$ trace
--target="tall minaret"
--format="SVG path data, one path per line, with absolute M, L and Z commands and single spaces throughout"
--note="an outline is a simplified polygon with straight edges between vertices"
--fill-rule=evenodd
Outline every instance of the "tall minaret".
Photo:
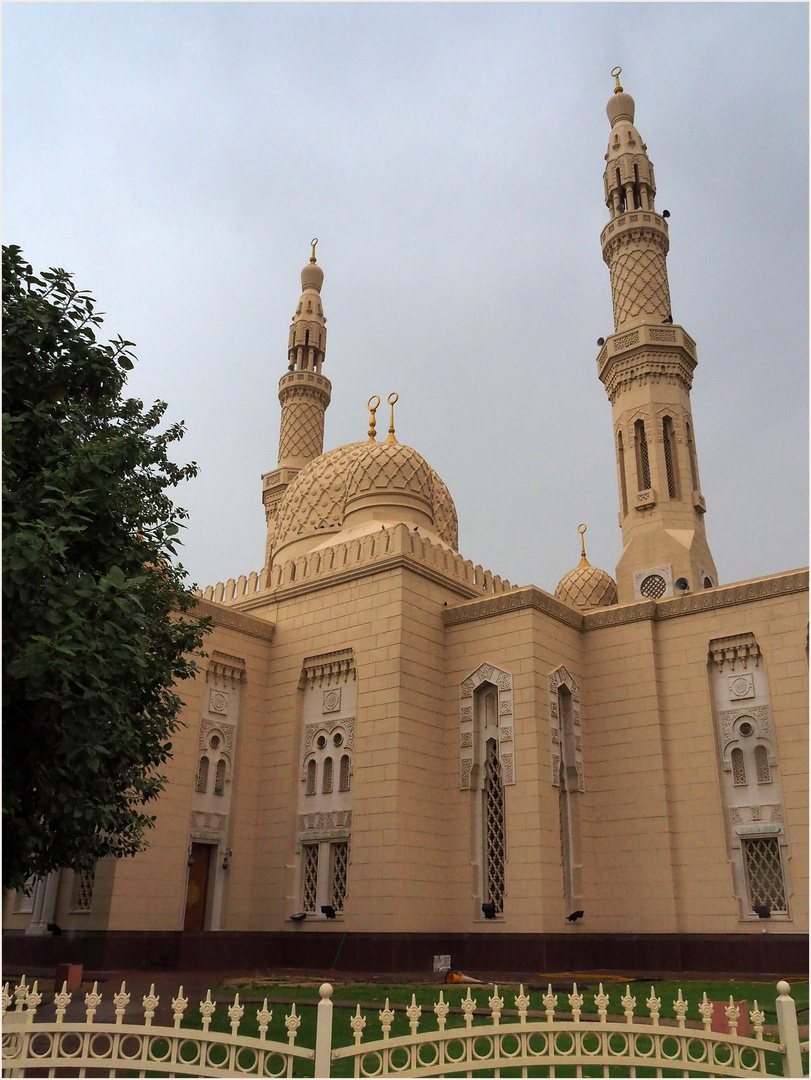
M 279 400 L 282 407 L 278 463 L 277 469 L 263 475 L 263 497 L 269 538 L 272 532 L 277 507 L 287 487 L 301 468 L 323 453 L 324 417 L 331 398 L 331 383 L 321 372 L 326 350 L 326 323 L 320 297 L 324 274 L 316 262 L 315 249 L 318 240 L 313 239 L 311 259 L 301 272 L 302 293 L 290 327 L 288 349 L 288 370 L 279 382 Z M 269 549 L 266 553 L 266 565 L 270 554 Z
M 619 86 L 620 69 L 615 67 L 616 89 L 606 108 L 611 127 L 604 178 L 605 198 L 611 219 L 601 233 L 603 257 L 610 269 L 615 333 L 606 339 L 598 356 L 598 371 L 612 404 L 623 548 L 616 575 L 620 605 L 641 598 L 657 598 L 698 591 L 718 584 L 717 572 L 706 540 L 704 524 L 705 502 L 701 495 L 690 398 L 693 371 L 697 363 L 695 341 L 672 319 L 666 260 L 669 247 L 667 215 L 654 211 L 655 181 L 646 146 L 634 126 L 634 100 Z

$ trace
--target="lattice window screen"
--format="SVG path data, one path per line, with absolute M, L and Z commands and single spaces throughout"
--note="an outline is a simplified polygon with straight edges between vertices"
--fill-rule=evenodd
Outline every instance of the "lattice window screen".
M 677 496 L 676 481 L 673 457 L 673 434 L 672 421 L 667 416 L 663 420 L 663 444 L 665 460 L 668 491 L 669 497 L 674 500 Z
M 341 842 L 331 844 L 332 871 L 331 904 L 338 913 L 342 912 L 347 889 L 348 847 L 348 842 Z
M 307 765 L 306 782 L 306 795 L 314 795 L 316 792 L 316 764 L 315 760 L 310 760 Z
M 648 490 L 651 486 L 648 446 L 644 422 L 643 420 L 637 420 L 635 424 L 635 438 L 637 457 L 638 479 L 638 486 L 639 490 Z
M 764 837 L 753 839 L 746 839 L 742 841 L 750 908 L 754 911 L 754 906 L 768 904 L 773 914 L 787 914 L 787 904 L 778 837 Z
M 640 595 L 655 599 L 661 598 L 665 593 L 667 589 L 667 584 L 664 578 L 659 575 L 653 574 L 645 578 L 640 585 Z
M 327 757 L 324 761 L 323 770 L 322 793 L 327 794 L 332 793 L 333 789 L 333 760 L 331 757 Z
M 315 914 L 317 903 L 317 889 L 319 845 L 306 845 L 302 847 L 303 869 L 302 909 L 309 914 Z
M 733 782 L 735 786 L 746 786 L 747 780 L 745 761 L 743 751 L 739 748 L 734 748 L 731 752 L 731 760 L 733 776 Z
M 493 740 L 487 742 L 487 751 L 484 790 L 485 890 L 487 901 L 493 903 L 497 914 L 503 914 L 505 887 L 505 862 L 506 854 L 504 793 L 497 744 Z
M 340 762 L 339 783 L 339 792 L 346 792 L 350 790 L 350 760 L 349 755 L 343 755 Z
M 755 759 L 757 778 L 758 784 L 767 783 L 771 783 L 771 773 L 768 758 L 768 752 L 765 746 L 759 744 L 755 749 Z
M 217 762 L 215 777 L 214 793 L 217 795 L 223 795 L 225 790 L 225 786 L 226 764 L 225 760 L 221 759 Z
M 75 875 L 74 896 L 73 910 L 78 911 L 90 911 L 92 904 L 95 876 L 95 870 L 81 871 Z
M 205 793 L 208 785 L 209 758 L 204 755 L 199 760 L 195 786 L 196 793 Z

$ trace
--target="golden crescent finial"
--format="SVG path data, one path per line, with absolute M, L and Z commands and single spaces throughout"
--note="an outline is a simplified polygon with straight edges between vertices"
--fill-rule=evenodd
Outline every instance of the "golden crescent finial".
M 311 240 L 312 253 L 310 260 L 311 264 L 316 262 L 315 249 L 318 242 L 319 242 L 317 237 Z
M 615 66 L 612 70 L 610 75 L 616 79 L 616 86 L 614 92 L 615 94 L 623 92 L 623 89 L 620 83 L 619 78 L 620 73 L 621 75 L 622 69 L 620 66 Z
M 587 524 L 581 523 L 578 527 L 577 531 L 581 536 L 581 560 L 586 560 L 585 541 L 584 537 L 587 530 Z
M 387 396 L 387 402 L 391 407 L 391 411 L 390 424 L 386 443 L 396 443 L 394 421 L 394 406 L 399 399 L 399 395 L 394 391 Z
M 367 403 L 367 407 L 370 411 L 370 425 L 368 433 L 369 437 L 369 441 L 375 441 L 376 435 L 376 428 L 375 413 L 380 404 L 380 396 L 374 395 L 369 398 Z

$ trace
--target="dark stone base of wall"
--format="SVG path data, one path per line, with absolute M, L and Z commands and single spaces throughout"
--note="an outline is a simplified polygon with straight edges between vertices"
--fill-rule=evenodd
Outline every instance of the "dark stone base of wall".
M 120 931 L 116 932 L 65 931 L 60 937 L 26 937 L 20 932 L 8 931 L 3 934 L 3 963 L 5 970 L 48 969 L 59 963 L 80 963 L 90 971 L 121 970 L 189 971 L 202 970 L 256 970 L 284 968 L 386 973 L 432 971 L 434 954 L 450 954 L 453 968 L 468 972 L 584 973 L 602 971 L 644 976 L 668 973 L 718 973 L 779 978 L 808 975 L 809 945 L 808 935 L 780 933 L 733 935 L 636 935 L 479 933 L 475 934 L 345 934 L 339 928 L 329 932 L 246 932 L 232 931 L 196 933 Z

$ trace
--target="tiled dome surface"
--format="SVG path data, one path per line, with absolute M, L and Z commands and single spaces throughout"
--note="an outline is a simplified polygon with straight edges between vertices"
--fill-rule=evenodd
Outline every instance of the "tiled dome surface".
M 422 497 L 428 504 L 438 536 L 456 550 L 458 542 L 458 522 L 454 504 L 446 485 L 416 450 L 403 444 L 367 441 L 340 447 L 314 459 L 297 475 L 288 488 L 278 509 L 272 543 L 273 551 L 290 541 L 317 534 L 321 536 L 341 529 L 348 499 L 377 491 L 398 491 Z M 404 521 L 409 521 L 407 508 L 404 512 Z
M 609 606 L 617 603 L 618 597 L 616 581 L 606 572 L 585 562 L 563 576 L 555 590 L 555 598 L 580 609 Z

